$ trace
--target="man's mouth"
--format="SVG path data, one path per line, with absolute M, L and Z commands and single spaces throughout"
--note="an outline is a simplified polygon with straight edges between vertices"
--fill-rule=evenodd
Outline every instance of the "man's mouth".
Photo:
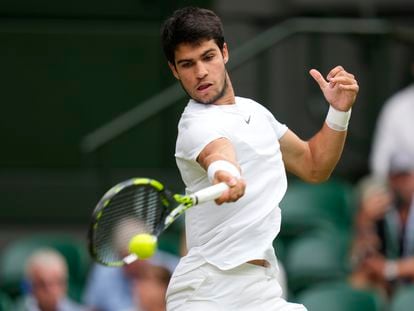
M 211 85 L 210 83 L 206 83 L 199 85 L 197 88 L 198 91 L 204 91 L 208 89 Z

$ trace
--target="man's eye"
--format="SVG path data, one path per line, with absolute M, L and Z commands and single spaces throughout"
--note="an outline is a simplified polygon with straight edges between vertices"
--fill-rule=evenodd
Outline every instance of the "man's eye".
M 214 57 L 214 55 L 210 54 L 212 55 L 206 55 L 204 59 L 207 61 L 212 60 Z

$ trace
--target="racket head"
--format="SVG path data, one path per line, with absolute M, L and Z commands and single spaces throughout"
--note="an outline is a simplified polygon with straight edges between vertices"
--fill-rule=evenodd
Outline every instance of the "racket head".
M 132 178 L 114 186 L 110 190 L 105 193 L 96 206 L 93 212 L 89 230 L 89 251 L 92 258 L 99 263 L 108 266 L 120 266 L 124 265 L 123 259 L 129 254 L 128 247 L 130 239 L 135 235 L 144 233 L 158 236 L 164 228 L 164 220 L 171 210 L 172 201 L 171 194 L 167 191 L 162 183 L 153 179 L 143 178 Z

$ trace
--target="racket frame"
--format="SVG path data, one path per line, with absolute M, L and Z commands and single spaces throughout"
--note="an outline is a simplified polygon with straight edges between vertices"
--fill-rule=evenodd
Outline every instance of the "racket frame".
M 164 221 L 157 225 L 151 234 L 156 238 L 187 210 L 193 206 L 213 200 L 221 196 L 221 194 L 229 188 L 226 183 L 220 183 L 200 190 L 192 194 L 186 195 L 176 194 L 172 194 L 166 189 L 162 183 L 156 180 L 148 178 L 131 178 L 120 183 L 109 189 L 101 198 L 93 211 L 88 234 L 89 247 L 89 251 L 93 259 L 99 263 L 108 266 L 121 266 L 125 264 L 129 264 L 140 258 L 135 254 L 130 254 L 118 261 L 110 262 L 105 262 L 100 259 L 94 243 L 97 228 L 99 225 L 99 220 L 112 199 L 121 191 L 129 187 L 138 186 L 150 186 L 157 190 L 160 196 L 162 205 L 165 209 L 166 217 L 163 217 Z M 172 209 L 172 205 L 177 203 L 180 204 Z

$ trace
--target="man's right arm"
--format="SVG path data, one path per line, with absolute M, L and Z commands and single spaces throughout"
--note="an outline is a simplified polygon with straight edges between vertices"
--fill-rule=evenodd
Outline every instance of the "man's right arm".
M 241 174 L 240 167 L 237 161 L 235 149 L 229 140 L 225 138 L 219 138 L 206 145 L 197 158 L 198 163 L 208 172 L 210 173 L 210 181 L 214 184 L 221 182 L 224 182 L 231 188 L 220 197 L 216 201 L 217 204 L 221 204 L 225 202 L 232 202 L 237 201 L 240 197 L 244 195 L 246 185 L 244 180 L 240 178 Z

